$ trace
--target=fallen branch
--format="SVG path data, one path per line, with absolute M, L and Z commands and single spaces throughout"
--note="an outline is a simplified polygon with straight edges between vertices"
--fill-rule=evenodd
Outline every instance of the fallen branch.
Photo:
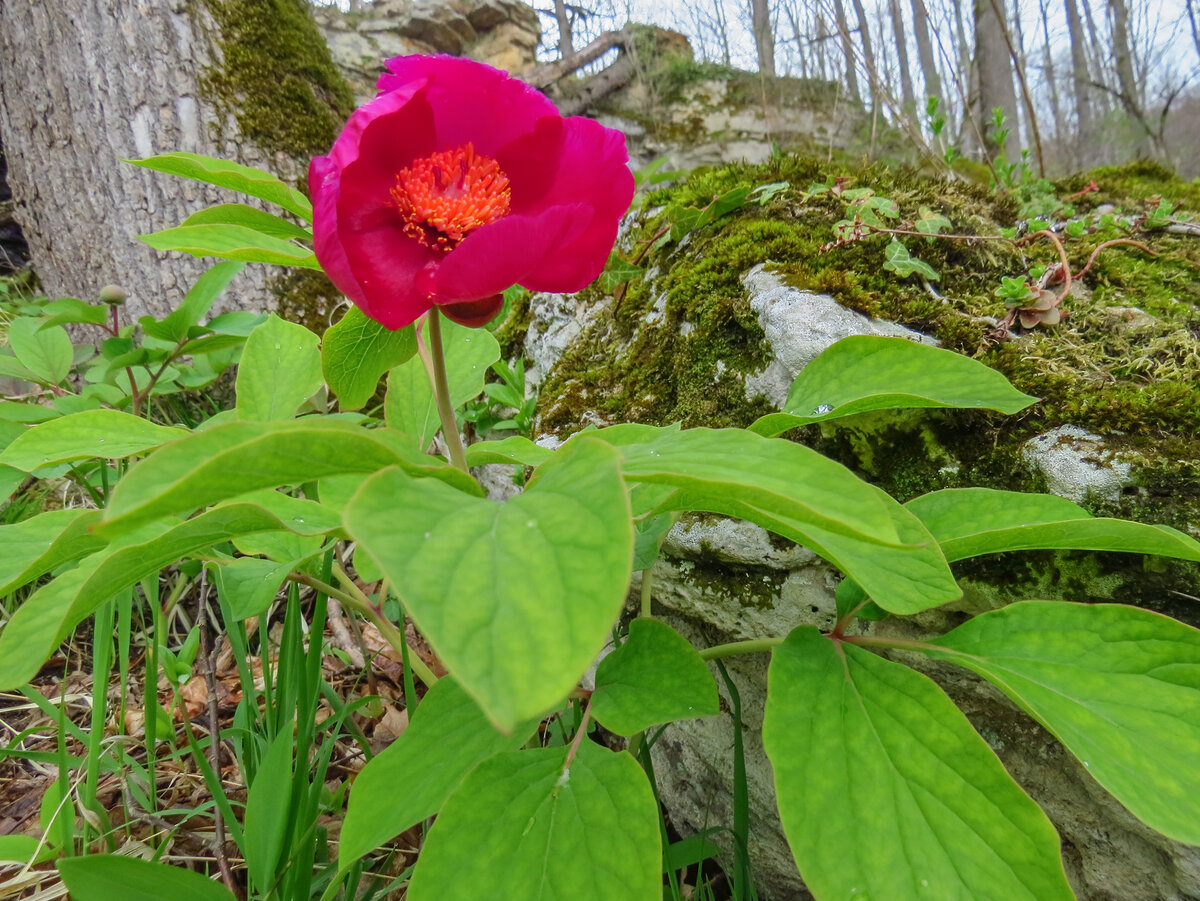
M 615 46 L 627 51 L 632 45 L 633 34 L 628 28 L 615 31 L 604 32 L 591 42 L 568 58 L 536 66 L 522 74 L 519 78 L 538 89 L 543 90 L 568 75 L 598 59 Z

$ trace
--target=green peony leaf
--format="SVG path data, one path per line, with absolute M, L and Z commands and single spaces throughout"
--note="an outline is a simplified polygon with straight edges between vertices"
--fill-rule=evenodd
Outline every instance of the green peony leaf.
M 292 562 L 280 563 L 255 557 L 240 557 L 228 562 L 211 565 L 218 593 L 228 606 L 234 618 L 239 621 L 254 617 L 266 611 L 274 600 L 287 575 L 294 567 Z
M 18 608 L 0 634 L 0 690 L 11 690 L 32 678 L 60 641 L 78 624 L 111 597 L 174 562 L 236 536 L 258 532 L 288 529 L 304 534 L 319 534 L 329 523 L 284 522 L 260 506 L 242 503 L 220 507 L 182 523 L 156 522 L 128 534 L 101 551 L 85 558 L 79 565 L 42 586 Z
M 472 467 L 487 464 L 502 463 L 518 463 L 528 466 L 538 466 L 553 456 L 554 451 L 538 445 L 529 439 L 522 436 L 512 436 L 503 440 L 477 442 L 467 447 L 465 451 L 467 462 Z
M 423 364 L 419 358 L 413 358 L 389 372 L 385 414 L 389 427 L 414 437 L 423 451 L 441 427 L 432 389 Z M 487 330 L 462 326 L 444 318 L 441 324 L 448 385 L 451 405 L 456 408 L 480 394 L 490 366 L 500 357 L 499 343 Z
M 948 560 L 953 561 L 986 554 L 1031 549 L 1069 549 L 1144 553 L 1200 561 L 1200 543 L 1184 533 L 1169 527 L 1107 518 L 1096 518 L 1070 501 L 1056 496 L 977 488 L 938 490 L 914 499 L 905 506 L 922 520 L 941 545 Z
M 89 855 L 62 859 L 56 865 L 74 901 L 162 901 L 165 897 L 177 901 L 234 901 L 234 896 L 221 885 L 195 872 L 162 863 L 115 855 Z
M 1018 412 L 1036 400 L 1013 387 L 1004 376 L 981 363 L 957 353 L 894 337 L 852 336 L 836 342 L 805 367 L 793 383 L 785 405 L 785 412 L 765 415 L 749 428 L 760 435 L 774 436 L 794 427 L 874 410 L 918 408 L 983 408 L 1011 414 Z
M 416 352 L 415 330 L 411 325 L 399 330 L 390 330 L 370 319 L 357 307 L 352 307 L 337 323 L 326 331 L 322 343 L 322 368 L 329 387 L 338 398 L 341 410 L 357 410 L 362 408 L 375 393 L 380 379 L 387 371 L 411 359 Z
M 67 415 L 29 428 L 0 453 L 0 462 L 28 472 L 41 468 L 75 460 L 91 458 L 119 459 L 148 451 L 189 434 L 186 429 L 161 426 L 130 414 L 114 410 L 97 409 Z
M 407 728 L 398 739 L 369 761 L 354 782 L 340 838 L 338 865 L 344 870 L 364 855 L 420 821 L 438 812 L 463 779 L 481 762 L 497 754 L 516 750 L 536 731 L 537 721 L 527 722 L 507 736 L 495 730 L 480 709 L 452 677 L 441 678 L 422 699 Z
M 209 223 L 205 224 L 183 225 L 137 236 L 140 241 L 157 250 L 182 252 L 198 257 L 212 257 L 249 262 L 255 262 L 320 270 L 320 266 L 312 250 L 240 225 Z
M 510 732 L 519 721 L 543 714 L 566 696 L 601 648 L 623 604 L 630 573 L 633 540 L 628 498 L 619 471 L 619 455 L 605 443 L 592 439 L 573 442 L 538 470 L 525 493 L 503 504 L 471 498 L 431 480 L 415 480 L 398 470 L 387 470 L 366 481 L 344 511 L 345 529 L 373 556 L 399 594 L 403 604 L 451 672 L 500 729 Z
M 198 324 L 208 313 L 217 299 L 236 275 L 244 268 L 245 262 L 228 261 L 213 265 L 201 276 L 187 293 L 182 303 L 161 321 L 148 316 L 138 320 L 144 332 L 151 337 L 178 344 L 188 337 L 189 329 Z
M 6 595 L 50 571 L 95 552 L 108 542 L 92 534 L 91 529 L 100 519 L 102 512 L 95 510 L 68 509 L 46 512 L 17 523 L 0 526 L 0 544 L 5 550 L 0 556 L 0 596 Z
M 366 430 L 354 424 L 333 419 L 305 418 L 300 420 L 270 423 L 232 422 L 216 425 L 159 449 L 142 461 L 124 477 L 113 492 L 100 532 L 111 536 L 162 516 L 185 515 L 196 509 L 258 489 L 301 484 L 332 475 L 373 472 L 397 465 L 414 475 L 442 479 L 462 490 L 478 495 L 482 491 L 472 478 L 437 459 L 415 451 L 404 438 L 388 430 Z
M 74 361 L 74 348 L 66 330 L 60 326 L 43 327 L 42 320 L 20 315 L 8 324 L 7 341 L 19 364 L 35 377 L 33 381 L 49 385 L 58 385 L 67 377 Z
M 564 773 L 565 748 L 543 748 L 499 754 L 480 764 L 451 797 L 428 836 L 408 890 L 409 901 L 483 901 L 536 898 L 540 901 L 658 901 L 662 898 L 660 833 L 655 798 L 643 771 L 628 753 L 613 753 L 585 740 L 568 771 Z
M 675 488 L 650 509 L 639 509 L 639 514 L 685 511 L 713 512 L 745 519 L 812 549 L 861 583 L 883 607 L 897 613 L 913 613 L 955 600 L 961 593 L 939 548 L 920 521 L 880 490 L 860 480 L 847 469 L 801 445 L 736 430 L 691 429 L 678 432 L 661 432 L 649 442 L 620 447 L 625 459 L 623 473 L 627 481 Z M 594 433 L 604 439 L 610 430 Z
M 174 152 L 137 160 L 123 160 L 134 165 L 169 174 L 212 184 L 275 203 L 307 222 L 312 222 L 312 207 L 307 197 L 272 174 L 226 160 L 182 152 Z
M 631 736 L 652 726 L 677 720 L 719 714 L 719 699 L 713 675 L 694 647 L 670 626 L 655 620 L 639 618 L 630 622 L 628 638 L 623 644 L 602 660 L 597 669 L 595 690 L 592 696 L 593 715 L 600 724 L 618 735 Z
M 812 627 L 800 627 L 775 649 L 769 672 L 763 740 L 775 774 L 778 805 L 784 828 L 805 882 L 816 898 L 852 898 L 924 901 L 931 898 L 968 898 L 974 901 L 1050 901 L 1073 898 L 1059 856 L 1059 838 L 1041 810 L 1009 777 L 1002 765 L 954 704 L 927 677 L 847 643 L 834 643 Z
M 932 643 L 945 650 L 926 650 L 929 655 L 970 669 L 994 684 L 1053 733 L 1082 762 L 1092 776 L 1143 822 L 1176 841 L 1200 845 L 1200 767 L 1200 631 L 1156 613 L 1121 605 L 1087 605 L 1057 602 L 1021 602 L 976 617 Z
M 205 208 L 190 215 L 180 224 L 184 226 L 210 224 L 234 225 L 260 232 L 272 237 L 287 240 L 312 241 L 312 233 L 310 229 L 300 227 L 278 216 L 248 205 L 239 203 L 226 203 Z
M 238 369 L 236 387 L 237 400 L 236 407 L 239 420 L 266 422 L 292 419 L 300 405 L 317 391 L 323 383 L 317 336 L 302 326 L 288 322 L 272 314 L 248 336 Z

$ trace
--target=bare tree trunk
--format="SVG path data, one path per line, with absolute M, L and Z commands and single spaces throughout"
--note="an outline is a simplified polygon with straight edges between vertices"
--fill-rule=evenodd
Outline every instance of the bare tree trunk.
M 1150 132 L 1146 122 L 1145 113 L 1139 101 L 1140 93 L 1139 86 L 1135 77 L 1129 39 L 1128 8 L 1123 0 L 1108 0 L 1112 21 L 1112 40 L 1120 101 L 1128 117 L 1133 121 L 1137 135 L 1134 151 L 1139 155 L 1145 155 L 1149 152 Z
M 1198 16 L 1195 6 L 1195 0 L 1186 0 L 1186 7 L 1189 19 L 1193 41 L 1197 51 L 1197 55 L 1200 56 L 1200 20 L 1200 16 Z
M 768 0 L 750 0 L 752 27 L 756 48 L 759 70 L 762 75 L 770 77 L 775 77 L 774 38 L 771 20 L 771 13 Z
M 862 0 L 852 0 L 858 22 L 858 29 L 862 41 L 864 66 L 867 72 L 871 95 L 871 108 L 877 107 L 880 98 L 881 90 L 868 22 Z
M 838 31 L 841 40 L 845 62 L 845 75 L 848 95 L 855 100 L 861 100 L 861 94 L 859 88 L 856 71 L 856 56 L 854 46 L 842 0 L 833 0 Z
M 569 60 L 574 53 L 572 25 L 569 11 L 564 0 L 554 0 L 554 15 L 559 31 L 558 48 L 561 60 Z
M 994 160 L 1002 151 L 1011 163 L 1019 157 L 1019 139 L 1017 133 L 1017 106 L 1010 53 L 1005 34 L 1005 6 L 1003 0 L 974 0 L 975 42 L 975 59 L 978 69 L 978 90 L 975 100 L 976 119 L 983 131 L 984 150 Z M 988 125 L 992 119 L 992 111 L 998 107 L 1002 110 L 1008 124 L 1008 134 L 1003 147 L 997 144 Z
M 899 0 L 889 0 L 889 9 L 894 35 L 901 90 L 902 101 L 905 111 L 911 116 L 915 108 L 915 98 L 909 64 L 907 48 L 907 36 L 905 32 L 903 18 Z
M 913 29 L 924 86 L 924 96 L 929 97 L 937 97 L 945 101 L 941 96 L 942 90 L 932 46 L 928 14 L 924 0 L 912 0 L 913 22 Z
M 808 43 L 805 38 L 804 33 L 797 16 L 795 4 L 789 3 L 786 7 L 786 12 L 793 35 L 793 39 L 797 48 L 797 56 L 800 66 L 800 74 L 802 78 L 808 78 L 810 72 L 808 51 Z
M 1089 41 L 1085 46 L 1092 51 L 1092 57 L 1088 67 L 1102 87 L 1109 85 L 1106 65 L 1108 58 L 1108 43 L 1101 38 L 1091 7 L 1090 0 L 1079 0 L 1084 13 L 1088 31 Z M 1099 94 L 1099 106 L 1102 114 L 1110 112 L 1114 109 L 1114 94 L 1106 89 Z
M 1065 0 L 1065 6 L 1072 61 L 1072 82 L 1076 121 L 1076 161 L 1082 167 L 1088 166 L 1091 158 L 1090 143 L 1092 129 L 1091 108 L 1089 93 L 1090 82 L 1082 23 L 1075 0 Z
M 352 101 L 305 6 L 294 0 L 274 0 L 261 5 L 303 38 L 310 38 L 333 81 L 321 86 L 288 69 L 288 61 L 276 55 L 274 73 L 295 77 L 290 90 L 300 85 L 311 121 L 299 122 L 299 108 L 278 97 L 256 98 L 269 106 L 273 101 L 287 124 L 312 127 L 271 138 L 259 118 L 242 116 L 247 107 L 212 97 L 206 85 L 223 83 L 222 59 L 237 54 L 233 35 L 205 3 L 128 0 L 57 0 L 53 2 L 0 2 L 0 125 L 18 217 L 29 240 L 36 270 L 48 295 L 93 299 L 104 284 L 117 283 L 127 290 L 126 316 L 166 315 L 211 262 L 177 254 L 166 256 L 135 240 L 136 235 L 172 226 L 203 206 L 235 199 L 228 192 L 158 174 L 119 161 L 173 151 L 187 151 L 226 158 L 275 171 L 289 180 L 301 177 L 310 154 L 328 149 Z M 251 265 L 228 292 L 245 308 L 267 308 L 274 300 L 268 284 L 280 271 Z
M 1046 0 L 1039 0 L 1039 12 L 1042 29 L 1043 43 L 1042 47 L 1045 76 L 1053 120 L 1055 141 L 1061 149 L 1063 128 L 1063 116 L 1051 46 L 1051 41 Z

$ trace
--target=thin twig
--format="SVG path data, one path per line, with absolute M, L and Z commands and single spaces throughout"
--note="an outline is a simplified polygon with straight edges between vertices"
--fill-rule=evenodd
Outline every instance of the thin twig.
M 197 622 L 199 630 L 199 657 L 203 661 L 204 677 L 207 691 L 208 727 L 210 738 L 209 752 L 210 764 L 219 779 L 221 770 L 221 739 L 220 735 L 215 666 L 209 639 L 207 608 L 207 569 L 201 571 L 199 590 L 197 594 Z M 230 865 L 225 852 L 226 832 L 220 805 L 214 804 L 214 853 L 222 881 L 228 890 L 236 895 L 236 887 Z

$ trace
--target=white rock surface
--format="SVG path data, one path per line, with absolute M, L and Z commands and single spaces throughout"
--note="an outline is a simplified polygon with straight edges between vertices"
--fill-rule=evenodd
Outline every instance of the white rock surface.
M 1118 454 L 1104 444 L 1103 439 L 1076 426 L 1064 425 L 1049 431 L 1027 442 L 1022 449 L 1023 459 L 1046 478 L 1048 492 L 1082 504 L 1091 496 L 1096 499 L 1111 502 L 1119 500 L 1123 488 L 1130 484 L 1130 464 L 1121 461 Z
M 745 385 L 748 400 L 761 394 L 777 406 L 783 407 L 791 383 L 803 368 L 837 340 L 854 335 L 896 336 L 931 345 L 938 344 L 933 338 L 896 324 L 867 317 L 844 307 L 832 297 L 791 287 L 766 268 L 766 264 L 759 264 L 747 272 L 742 280 L 747 291 L 751 307 L 758 315 L 759 322 L 774 353 L 773 361 L 760 372 L 747 375 Z

